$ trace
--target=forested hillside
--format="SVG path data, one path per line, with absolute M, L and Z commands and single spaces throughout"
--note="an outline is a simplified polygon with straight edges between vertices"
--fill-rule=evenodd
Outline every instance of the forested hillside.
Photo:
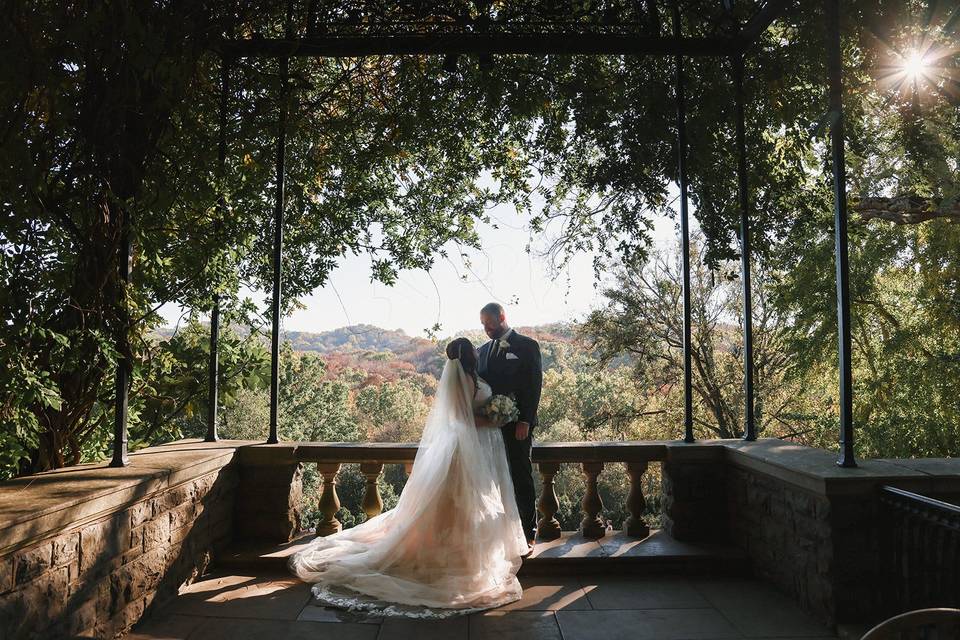
M 433 343 L 426 339 L 408 336 L 403 330 L 392 330 L 366 324 L 357 324 L 319 333 L 292 331 L 285 332 L 285 337 L 297 351 L 314 351 L 325 353 L 340 351 L 391 351 L 397 353 L 419 348 Z

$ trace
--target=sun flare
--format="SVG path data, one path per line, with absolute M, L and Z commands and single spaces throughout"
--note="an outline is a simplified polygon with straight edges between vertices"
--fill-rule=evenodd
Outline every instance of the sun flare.
M 910 78 L 916 78 L 922 75 L 927 70 L 927 63 L 924 55 L 915 51 L 904 57 L 903 70 Z

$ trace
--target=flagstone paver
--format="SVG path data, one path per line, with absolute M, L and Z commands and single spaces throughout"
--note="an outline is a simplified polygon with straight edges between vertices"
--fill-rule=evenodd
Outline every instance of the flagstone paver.
M 182 589 L 177 599 L 141 623 L 126 638 L 133 640 L 242 640 L 262 638 L 266 640 L 329 639 L 344 640 L 624 640 L 760 640 L 766 638 L 816 640 L 836 640 L 834 633 L 799 609 L 790 599 L 759 580 L 744 578 L 622 574 L 572 574 L 564 576 L 533 575 L 520 577 L 525 591 L 522 600 L 487 612 L 439 621 L 379 618 L 318 606 L 312 601 L 309 586 L 287 575 L 210 575 Z

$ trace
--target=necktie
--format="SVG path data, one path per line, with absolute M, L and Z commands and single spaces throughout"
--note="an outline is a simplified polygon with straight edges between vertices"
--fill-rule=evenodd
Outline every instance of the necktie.
M 492 355 L 495 359 L 498 355 L 499 351 L 499 342 L 498 338 L 493 340 L 492 351 Z

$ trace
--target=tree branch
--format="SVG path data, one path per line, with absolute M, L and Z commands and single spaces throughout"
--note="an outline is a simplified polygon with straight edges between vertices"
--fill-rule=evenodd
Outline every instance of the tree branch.
M 887 198 L 865 198 L 854 206 L 854 210 L 860 214 L 860 219 L 865 222 L 875 219 L 888 221 L 897 224 L 918 224 L 934 219 L 943 218 L 960 221 L 960 200 L 938 204 L 930 199 L 911 196 L 898 196 Z

